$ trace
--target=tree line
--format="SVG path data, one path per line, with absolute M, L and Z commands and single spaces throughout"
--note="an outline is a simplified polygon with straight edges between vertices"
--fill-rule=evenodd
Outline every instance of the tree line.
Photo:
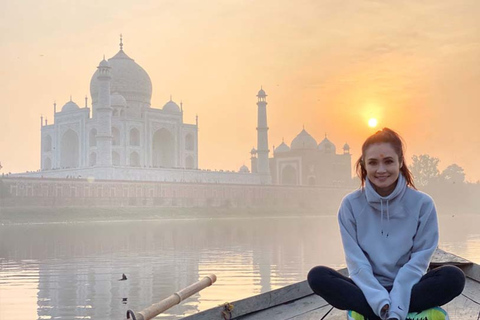
M 413 175 L 415 180 L 415 183 L 418 188 L 422 188 L 434 184 L 460 184 L 465 183 L 465 173 L 463 168 L 456 164 L 452 164 L 448 166 L 441 172 L 439 171 L 438 166 L 440 161 L 439 158 L 433 157 L 426 154 L 420 155 L 412 155 L 412 163 L 409 168 Z
M 438 168 L 440 159 L 426 154 L 420 155 L 413 155 L 411 164 L 409 168 L 414 177 L 415 186 L 420 190 L 429 194 L 435 201 L 437 208 L 440 213 L 454 214 L 459 213 L 480 213 L 480 183 L 471 183 L 466 181 L 466 175 L 464 169 L 460 166 L 456 164 L 449 164 L 442 172 Z

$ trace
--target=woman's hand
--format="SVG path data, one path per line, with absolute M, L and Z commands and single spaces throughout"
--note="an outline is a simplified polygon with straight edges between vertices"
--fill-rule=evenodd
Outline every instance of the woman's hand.
M 383 320 L 387 320 L 389 308 L 389 304 L 385 304 L 382 308 L 381 311 L 380 318 Z

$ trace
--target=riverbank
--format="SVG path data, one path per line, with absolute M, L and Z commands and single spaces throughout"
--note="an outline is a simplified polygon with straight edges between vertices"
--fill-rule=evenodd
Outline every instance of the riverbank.
M 273 217 L 280 217 L 304 215 L 304 216 L 326 214 L 310 208 L 297 208 L 293 209 L 289 208 L 227 208 L 223 207 L 200 208 L 196 207 L 190 208 L 161 207 L 157 208 L 147 207 L 95 207 L 91 208 L 79 207 L 59 207 L 55 208 L 37 207 L 10 207 L 8 208 L 0 208 L 0 225 L 17 224 L 87 222 L 114 221 L 132 221 L 171 219 L 200 219 L 223 218 Z

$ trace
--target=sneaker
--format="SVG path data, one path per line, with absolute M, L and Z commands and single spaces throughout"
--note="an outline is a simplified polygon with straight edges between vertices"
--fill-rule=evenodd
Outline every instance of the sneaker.
M 428 309 L 423 311 L 419 313 L 414 312 L 408 313 L 406 320 L 449 320 L 449 316 L 445 310 L 439 307 L 433 307 L 435 308 Z
M 352 310 L 349 310 L 347 313 L 347 320 L 369 320 L 362 315 Z

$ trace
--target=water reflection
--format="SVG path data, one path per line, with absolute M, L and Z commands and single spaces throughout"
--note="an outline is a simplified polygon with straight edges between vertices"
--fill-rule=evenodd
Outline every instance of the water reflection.
M 174 319 L 230 301 L 278 288 L 305 279 L 306 274 L 312 266 L 320 264 L 336 267 L 343 266 L 344 260 L 335 216 L 317 216 L 309 217 L 203 220 L 183 220 L 74 224 L 0 226 L 0 319 L 19 319 L 122 319 L 127 309 L 140 310 L 162 299 L 211 273 L 216 273 L 218 282 L 160 317 Z M 480 237 L 474 226 L 480 222 L 480 217 L 462 217 L 445 216 L 440 219 L 442 234 L 442 247 L 472 260 L 480 261 Z M 127 274 L 128 280 L 119 281 L 123 273 Z M 126 304 L 121 301 L 128 297 Z

